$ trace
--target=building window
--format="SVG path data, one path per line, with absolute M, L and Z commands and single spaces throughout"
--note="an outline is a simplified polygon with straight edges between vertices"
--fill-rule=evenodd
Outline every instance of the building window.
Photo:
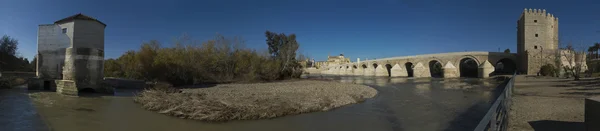
M 534 49 L 537 49 L 537 46 L 534 46 Z
M 538 37 L 538 34 L 535 34 L 535 37 Z
M 537 23 L 537 20 L 534 20 L 534 23 Z
M 67 28 L 62 28 L 62 33 L 65 34 L 67 33 Z

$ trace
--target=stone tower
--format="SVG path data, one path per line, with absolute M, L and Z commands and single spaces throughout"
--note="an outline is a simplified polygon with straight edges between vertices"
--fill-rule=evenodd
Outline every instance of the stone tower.
M 78 91 L 87 90 L 97 92 L 102 92 L 113 93 L 110 89 L 103 87 L 103 82 L 104 38 L 104 32 L 106 25 L 100 21 L 88 16 L 81 14 L 77 14 L 72 16 L 59 20 L 51 24 L 40 25 L 38 32 L 38 51 L 37 76 L 43 83 L 39 82 L 29 87 L 33 89 L 38 89 L 40 88 L 54 90 L 61 94 L 74 95 L 78 95 Z
M 558 18 L 549 13 L 547 13 L 545 9 L 525 9 L 517 22 L 517 51 L 519 64 L 518 67 L 518 71 L 529 75 L 533 75 L 537 74 L 541 66 L 548 64 L 555 64 L 556 55 L 558 48 Z

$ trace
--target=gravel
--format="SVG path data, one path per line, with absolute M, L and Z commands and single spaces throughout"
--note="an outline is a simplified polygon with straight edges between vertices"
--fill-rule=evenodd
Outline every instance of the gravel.
M 294 81 L 289 81 L 269 83 L 239 84 L 221 84 L 210 88 L 182 89 L 179 91 L 168 91 L 152 89 L 144 91 L 134 98 L 136 102 L 142 104 L 143 108 L 165 114 L 188 119 L 192 119 L 208 121 L 222 121 L 273 118 L 288 115 L 319 111 L 325 111 L 346 105 L 360 102 L 373 97 L 377 94 L 376 90 L 370 87 L 363 85 L 350 84 L 328 81 L 306 80 L 298 80 Z
M 569 130 L 571 131 L 584 130 L 584 99 L 590 97 L 599 96 L 600 92 L 600 79 L 596 78 L 586 78 L 579 81 L 574 81 L 571 79 L 547 78 L 517 76 L 514 93 L 512 98 L 513 102 L 510 113 L 510 118 L 509 129 L 513 131 L 544 130 Z

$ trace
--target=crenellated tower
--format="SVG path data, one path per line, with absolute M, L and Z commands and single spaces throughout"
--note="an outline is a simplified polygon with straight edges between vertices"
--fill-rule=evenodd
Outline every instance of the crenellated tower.
M 524 9 L 517 23 L 517 51 L 519 62 L 519 71 L 531 75 L 536 75 L 542 65 L 550 64 L 554 64 L 555 55 L 558 48 L 558 18 L 551 14 L 547 13 L 545 9 Z

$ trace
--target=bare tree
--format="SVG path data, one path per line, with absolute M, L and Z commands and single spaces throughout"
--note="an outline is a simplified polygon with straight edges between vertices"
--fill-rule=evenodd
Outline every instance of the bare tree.
M 574 80 L 580 80 L 580 76 L 583 71 L 587 70 L 587 65 L 585 65 L 585 59 L 586 53 L 585 55 L 585 50 L 577 48 L 578 49 L 574 48 L 572 44 L 568 44 L 566 48 L 564 50 L 560 50 L 559 52 L 561 57 L 560 58 L 562 68 L 564 69 L 568 76 L 574 77 Z

